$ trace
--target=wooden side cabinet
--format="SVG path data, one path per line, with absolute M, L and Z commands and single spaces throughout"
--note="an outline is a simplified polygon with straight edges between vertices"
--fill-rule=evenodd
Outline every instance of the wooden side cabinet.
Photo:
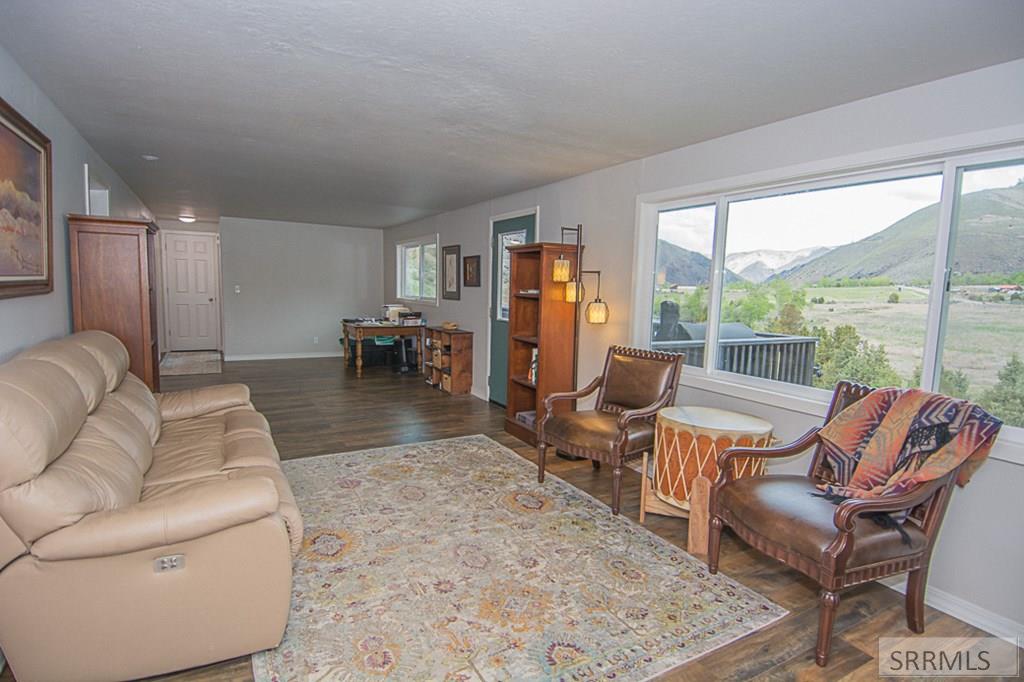
M 155 268 L 155 238 L 158 228 L 153 222 L 96 216 L 69 215 L 70 271 L 74 331 L 99 330 L 111 333 L 124 343 L 130 355 L 130 371 L 145 382 L 153 391 L 159 391 L 159 363 Z
M 472 386 L 473 351 L 473 332 L 459 329 L 450 330 L 439 327 L 428 327 L 425 331 L 425 341 L 424 372 L 427 383 L 453 395 L 467 394 L 471 392 Z

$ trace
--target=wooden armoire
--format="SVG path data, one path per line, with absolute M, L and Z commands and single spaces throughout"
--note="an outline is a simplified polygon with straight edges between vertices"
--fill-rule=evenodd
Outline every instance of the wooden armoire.
M 158 229 L 154 222 L 140 220 L 69 214 L 70 272 L 74 331 L 101 330 L 111 333 L 123 342 L 130 354 L 130 371 L 145 382 L 153 391 L 159 391 L 159 362 L 156 290 L 155 237 Z

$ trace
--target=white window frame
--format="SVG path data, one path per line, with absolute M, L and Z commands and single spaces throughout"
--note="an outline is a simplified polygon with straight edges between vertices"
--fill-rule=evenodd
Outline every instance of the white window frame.
M 715 203 L 716 213 L 704 367 L 685 366 L 680 385 L 820 417 L 825 415 L 831 391 L 741 375 L 716 369 L 723 284 L 728 203 L 735 201 L 759 198 L 786 193 L 939 173 L 943 174 L 935 258 L 929 301 L 923 358 L 922 386 L 934 387 L 943 339 L 946 287 L 951 232 L 960 168 L 1024 158 L 1024 126 L 963 136 L 941 143 L 921 144 L 785 168 L 718 181 L 638 195 L 636 205 L 636 235 L 631 328 L 631 343 L 645 348 L 650 345 L 659 212 Z M 1024 447 L 1024 428 L 1003 426 L 1000 442 Z M 1022 448 L 1016 446 L 997 458 L 1024 464 Z
M 418 247 L 421 266 L 424 261 L 423 250 L 425 246 L 432 245 L 436 247 L 437 259 L 440 259 L 439 233 L 430 234 L 401 241 L 396 244 L 395 256 L 396 260 L 396 299 L 403 301 L 438 306 L 440 282 L 435 273 L 435 295 L 431 297 L 422 296 L 422 277 L 420 285 L 420 296 L 405 296 L 405 266 L 404 251 L 410 247 Z M 440 272 L 439 260 L 435 260 L 436 268 Z

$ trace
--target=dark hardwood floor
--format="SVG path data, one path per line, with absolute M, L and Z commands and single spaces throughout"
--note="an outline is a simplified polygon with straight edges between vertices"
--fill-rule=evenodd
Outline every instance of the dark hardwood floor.
M 387 368 L 366 368 L 363 379 L 356 379 L 353 370 L 344 370 L 340 358 L 225 363 L 224 374 L 166 377 L 161 380 L 163 391 L 220 383 L 241 382 L 250 385 L 254 405 L 267 416 L 283 459 L 385 446 L 480 433 L 487 435 L 533 461 L 534 449 L 503 432 L 503 410 L 471 396 L 448 396 L 426 386 L 419 375 L 397 375 Z M 828 679 L 877 679 L 877 639 L 882 636 L 907 636 L 902 595 L 874 583 L 845 592 L 840 604 L 830 665 L 824 671 L 813 663 L 818 614 L 815 585 L 801 575 L 753 551 L 727 534 L 723 539 L 721 571 L 791 611 L 787 618 L 662 676 L 666 680 Z M 550 471 L 607 503 L 612 489 L 609 470 L 594 471 L 589 463 L 551 458 Z M 163 680 L 217 682 L 252 681 L 249 657 L 241 658 L 159 678 Z M 926 636 L 981 636 L 987 633 L 928 607 Z M 685 549 L 687 534 L 686 520 L 648 515 L 646 528 Z M 640 476 L 629 469 L 624 474 L 622 514 L 638 519 Z M 0 676 L 0 682 L 12 679 L 9 670 Z

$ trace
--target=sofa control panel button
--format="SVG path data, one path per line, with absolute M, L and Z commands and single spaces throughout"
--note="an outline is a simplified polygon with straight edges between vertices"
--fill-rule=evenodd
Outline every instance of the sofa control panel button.
M 185 554 L 175 554 L 158 557 L 154 562 L 154 571 L 158 573 L 182 569 L 185 564 Z

